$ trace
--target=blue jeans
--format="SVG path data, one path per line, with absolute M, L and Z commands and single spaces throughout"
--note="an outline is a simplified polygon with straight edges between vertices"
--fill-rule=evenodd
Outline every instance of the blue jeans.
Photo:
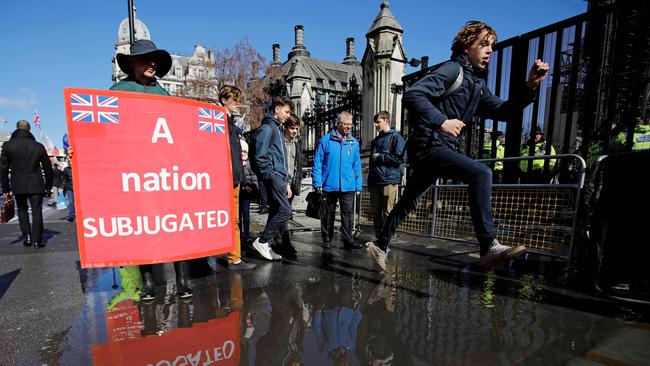
M 401 222 L 409 213 L 415 209 L 419 201 L 438 178 L 448 178 L 468 183 L 468 196 L 471 215 L 475 231 L 481 250 L 481 255 L 486 252 L 495 237 L 495 230 L 492 215 L 491 201 L 492 181 L 492 174 L 490 168 L 484 164 L 476 161 L 460 153 L 447 148 L 439 148 L 434 150 L 430 158 L 425 161 L 419 162 L 412 167 L 412 174 L 408 179 L 403 195 L 390 213 L 376 242 L 377 246 L 385 251 Z
M 285 222 L 290 219 L 292 210 L 287 195 L 287 191 L 288 183 L 283 180 L 282 177 L 274 173 L 273 173 L 268 177 L 263 180 L 266 189 L 269 208 L 269 212 L 267 222 L 264 230 L 259 239 L 263 243 L 269 243 L 270 246 L 274 238 Z
M 67 202 L 67 216 L 71 219 L 75 219 L 75 215 L 74 196 L 74 192 L 71 190 L 67 190 L 65 191 L 65 195 Z

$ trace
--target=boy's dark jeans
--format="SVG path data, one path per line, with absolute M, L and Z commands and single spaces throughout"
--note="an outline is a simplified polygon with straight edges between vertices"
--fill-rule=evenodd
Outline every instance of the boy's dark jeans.
M 287 191 L 288 183 L 284 181 L 282 177 L 272 172 L 271 175 L 263 180 L 267 192 L 267 196 L 269 207 L 269 212 L 267 222 L 264 230 L 259 239 L 263 243 L 269 243 L 270 246 L 276 234 L 283 224 L 290 219 L 292 210 L 287 195 Z
M 489 167 L 453 150 L 441 147 L 433 150 L 431 157 L 412 166 L 412 173 L 409 177 L 403 194 L 389 215 L 378 238 L 376 243 L 379 248 L 386 251 L 388 244 L 394 235 L 400 223 L 410 212 L 414 210 L 422 197 L 438 178 L 448 178 L 468 183 L 468 196 L 471 215 L 482 255 L 486 252 L 495 237 L 495 230 L 492 215 L 491 202 L 492 180 L 492 174 Z

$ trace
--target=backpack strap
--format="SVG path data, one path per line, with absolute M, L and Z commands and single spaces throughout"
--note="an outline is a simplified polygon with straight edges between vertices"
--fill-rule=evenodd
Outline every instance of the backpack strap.
M 446 91 L 443 95 L 443 98 L 447 97 L 452 94 L 459 88 L 462 83 L 463 78 L 464 74 L 462 66 L 458 63 L 457 64 L 459 68 L 459 72 L 456 78 L 452 84 Z

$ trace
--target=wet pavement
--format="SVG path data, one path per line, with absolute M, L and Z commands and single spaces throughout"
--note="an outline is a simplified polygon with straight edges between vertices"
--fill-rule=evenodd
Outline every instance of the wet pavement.
M 293 241 L 299 252 L 297 259 L 271 263 L 250 255 L 247 260 L 259 266 L 253 271 L 230 271 L 212 260 L 194 262 L 191 282 L 195 294 L 190 301 L 177 299 L 172 265 L 164 266 L 155 302 L 142 304 L 120 286 L 120 269 L 80 269 L 74 225 L 60 220 L 54 212 L 46 223 L 47 247 L 39 250 L 21 246 L 16 223 L 0 226 L 0 365 L 240 365 L 650 365 L 650 317 L 646 308 L 617 302 L 596 296 L 590 286 L 565 275 L 561 261 L 530 255 L 489 272 L 477 271 L 471 264 L 477 260 L 476 248 L 467 244 L 400 235 L 389 255 L 389 269 L 384 275 L 377 272 L 365 250 L 344 251 L 337 242 L 332 250 L 321 250 L 319 232 L 294 232 Z M 360 242 L 368 237 L 361 233 Z

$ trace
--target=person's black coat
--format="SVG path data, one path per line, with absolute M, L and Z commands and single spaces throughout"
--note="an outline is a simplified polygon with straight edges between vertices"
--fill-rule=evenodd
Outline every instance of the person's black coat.
M 64 193 L 68 191 L 74 191 L 73 184 L 73 178 L 72 167 L 67 165 L 61 173 L 61 188 L 63 189 Z
M 291 185 L 291 190 L 294 196 L 300 195 L 301 189 L 302 174 L 303 160 L 303 151 L 302 142 L 299 138 L 295 138 L 293 142 L 296 148 L 296 159 L 294 165 L 294 171 L 288 173 L 291 175 L 292 179 L 290 183 Z
M 233 176 L 233 187 L 239 186 L 242 182 L 243 176 L 243 167 L 241 157 L 241 144 L 240 139 L 241 135 L 241 130 L 235 123 L 234 116 L 228 116 L 228 128 L 229 140 L 231 156 L 232 172 Z
M 53 172 L 51 163 L 47 153 L 43 145 L 37 142 L 34 137 L 29 131 L 23 130 L 17 130 L 13 132 L 9 141 L 3 144 L 0 160 L 0 173 L 3 192 L 7 192 L 11 191 L 15 194 L 36 194 L 51 190 L 52 186 Z

